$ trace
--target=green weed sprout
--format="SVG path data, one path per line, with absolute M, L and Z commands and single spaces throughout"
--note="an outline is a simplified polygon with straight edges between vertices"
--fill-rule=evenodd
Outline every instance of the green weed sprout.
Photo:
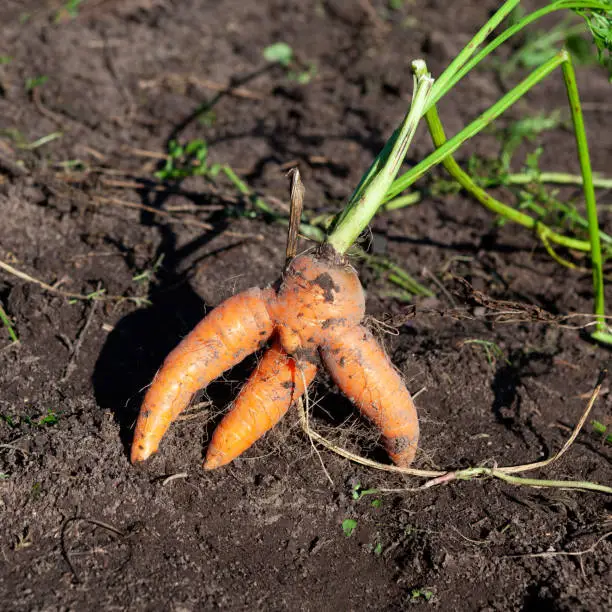
M 358 525 L 357 521 L 353 519 L 348 518 L 343 520 L 342 525 L 342 529 L 346 537 L 351 537 Z
M 278 42 L 270 45 L 263 50 L 263 56 L 267 61 L 278 64 L 285 68 L 287 78 L 301 85 L 306 85 L 316 76 L 317 68 L 313 62 L 309 62 L 295 70 L 290 67 L 298 65 L 294 52 L 291 46 L 284 42 Z
M 10 339 L 12 343 L 17 343 L 19 340 L 12 323 L 9 317 L 4 310 L 0 303 L 0 322 L 3 324 L 7 331 Z
M 595 433 L 602 437 L 603 441 L 607 444 L 612 444 L 612 433 L 607 433 L 608 427 L 602 423 L 594 419 L 591 423 L 594 434 Z

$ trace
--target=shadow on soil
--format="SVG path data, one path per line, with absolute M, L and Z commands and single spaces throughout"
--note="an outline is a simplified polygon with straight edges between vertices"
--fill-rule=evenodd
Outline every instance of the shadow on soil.
M 497 369 L 491 385 L 494 396 L 492 410 L 497 421 L 512 431 L 527 444 L 528 442 L 525 437 L 525 428 L 529 430 L 537 439 L 543 452 L 547 453 L 549 449 L 545 440 L 531 421 L 530 417 L 522 414 L 522 398 L 520 390 L 525 379 L 538 377 L 549 373 L 553 370 L 555 353 L 534 352 L 526 353 L 521 350 L 510 354 L 506 363 Z
M 189 274 L 204 259 L 237 246 L 231 245 L 195 258 L 195 254 L 226 229 L 229 221 L 223 213 L 211 220 L 215 228 L 178 248 L 176 235 L 170 225 L 156 222 L 154 213 L 142 212 L 141 224 L 156 227 L 161 235 L 161 241 L 153 260 L 157 262 L 163 254 L 163 263 L 157 272 L 149 290 L 148 299 L 151 305 L 125 316 L 112 330 L 100 354 L 95 367 L 92 381 L 97 402 L 101 408 L 111 410 L 120 429 L 121 440 L 128 454 L 143 393 L 168 354 L 193 328 L 204 316 L 207 306 L 189 284 Z M 168 193 L 156 193 L 151 197 L 149 192 L 143 190 L 140 194 L 143 204 L 161 210 Z M 228 395 L 220 389 L 222 395 Z

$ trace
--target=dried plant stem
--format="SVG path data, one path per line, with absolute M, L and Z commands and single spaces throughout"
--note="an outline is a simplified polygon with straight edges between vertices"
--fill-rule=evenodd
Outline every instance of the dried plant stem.
M 126 300 L 138 303 L 144 301 L 144 298 L 109 295 L 104 295 L 104 289 L 100 289 L 89 294 L 81 294 L 65 291 L 29 275 L 0 260 L 0 269 L 16 277 L 33 284 L 37 285 L 46 291 L 74 300 L 87 301 L 91 300 L 120 301 Z
M 603 541 L 611 537 L 612 535 L 612 531 L 611 531 L 604 534 L 600 537 L 588 548 L 580 551 L 548 551 L 537 553 L 518 554 L 512 555 L 507 555 L 506 558 L 536 558 L 540 557 L 547 558 L 559 556 L 575 556 L 579 557 L 589 553 L 594 552 L 598 545 Z
M 92 295 L 85 295 L 64 291 L 58 288 L 48 284 L 25 273 L 0 260 L 0 268 L 13 275 L 26 281 L 37 285 L 47 291 L 73 299 L 82 300 L 87 300 L 92 299 Z
M 356 463 L 378 470 L 431 479 L 422 485 L 414 488 L 388 489 L 381 488 L 376 490 L 383 492 L 400 492 L 421 490 L 456 480 L 471 480 L 475 478 L 490 477 L 497 478 L 510 484 L 537 487 L 548 487 L 585 490 L 612 494 L 612 487 L 586 481 L 572 481 L 537 479 L 514 476 L 513 474 L 534 470 L 548 466 L 560 459 L 572 445 L 586 421 L 591 410 L 599 394 L 608 371 L 603 370 L 600 375 L 586 407 L 568 439 L 557 453 L 548 459 L 541 461 L 522 465 L 503 467 L 475 467 L 459 470 L 434 471 L 400 467 L 381 463 L 361 457 L 335 444 L 320 434 L 314 431 L 310 426 L 307 413 L 301 400 L 298 400 L 298 411 L 302 428 L 311 441 L 319 443 L 337 454 Z

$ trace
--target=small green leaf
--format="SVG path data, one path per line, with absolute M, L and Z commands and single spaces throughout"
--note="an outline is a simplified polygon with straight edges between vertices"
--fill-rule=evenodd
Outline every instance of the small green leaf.
M 594 432 L 599 435 L 603 437 L 605 442 L 612 445 L 612 434 L 606 434 L 608 427 L 602 423 L 595 420 L 591 422 L 591 424 Z
M 346 537 L 351 537 L 355 530 L 357 526 L 357 521 L 353 519 L 345 519 L 342 523 L 342 528 L 344 533 Z
M 293 50 L 287 43 L 279 42 L 266 47 L 263 52 L 264 58 L 268 61 L 278 63 L 284 66 L 288 66 L 293 58 Z
M 589 29 L 598 53 L 598 60 L 609 72 L 610 78 L 612 81 L 612 2 L 609 9 L 573 9 L 577 14 L 583 17 Z
M 411 594 L 412 601 L 417 601 L 423 599 L 428 602 L 433 596 L 432 590 L 419 588 L 420 589 L 412 589 Z
M 26 91 L 31 91 L 37 87 L 44 85 L 48 80 L 48 76 L 44 75 L 35 77 L 27 78 L 25 84 Z
M 0 55 L 0 65 L 4 65 L 8 64 L 12 61 L 12 57 L 11 57 L 7 55 Z
M 18 424 L 14 421 L 12 417 L 8 415 L 4 415 L 0 414 L 0 420 L 5 422 L 9 427 L 14 428 L 18 426 Z
M 371 503 L 372 507 L 376 508 L 380 508 L 382 505 L 382 500 L 380 499 L 374 499 Z
M 374 546 L 373 552 L 376 556 L 380 556 L 382 553 L 382 543 L 378 542 L 375 547 Z
M 40 426 L 51 426 L 57 424 L 59 420 L 58 416 L 51 410 L 49 409 L 46 415 L 40 418 L 37 423 Z
M 84 0 L 68 0 L 64 6 L 64 10 L 67 12 L 70 17 L 75 18 L 78 16 L 79 6 Z

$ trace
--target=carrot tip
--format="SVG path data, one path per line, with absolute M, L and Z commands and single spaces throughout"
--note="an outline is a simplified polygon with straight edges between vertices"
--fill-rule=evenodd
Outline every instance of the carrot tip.
M 139 443 L 133 443 L 130 458 L 131 463 L 134 464 L 145 460 L 158 451 L 157 446 L 152 447 L 152 446 Z
M 213 455 L 209 457 L 207 456 L 203 464 L 203 469 L 207 471 L 211 471 L 212 470 L 220 467 L 224 465 L 229 462 L 223 460 L 223 455 Z

